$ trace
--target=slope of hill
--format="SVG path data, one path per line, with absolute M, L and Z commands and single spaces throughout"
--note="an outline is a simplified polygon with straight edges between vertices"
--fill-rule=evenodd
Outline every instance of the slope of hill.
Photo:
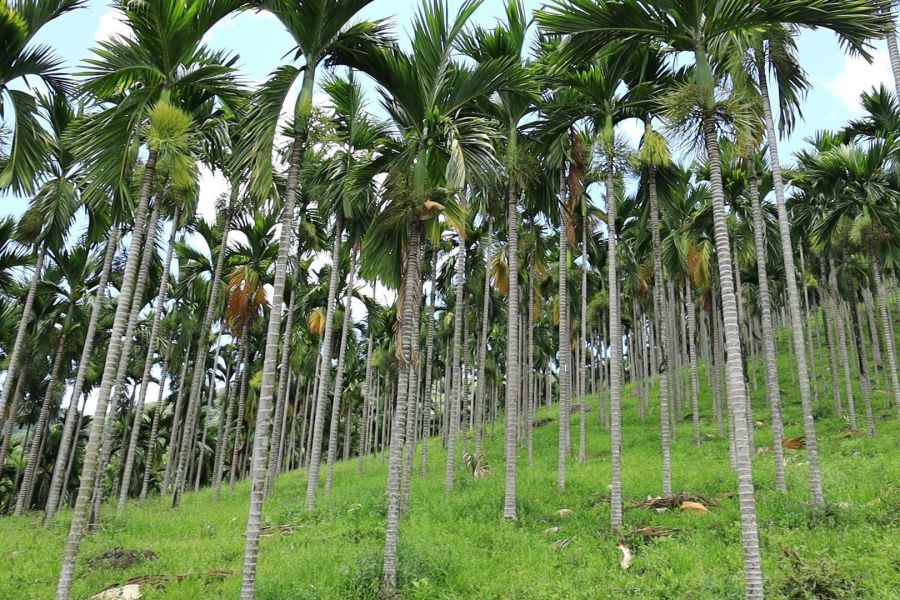
M 582 465 L 571 459 L 566 491 L 556 489 L 557 431 L 556 410 L 540 412 L 553 421 L 535 429 L 534 465 L 526 466 L 525 451 L 520 452 L 519 523 L 503 522 L 502 426 L 486 442 L 489 477 L 480 481 L 461 470 L 453 494 L 443 492 L 445 455 L 436 439 L 430 444 L 428 477 L 414 477 L 409 513 L 401 521 L 401 590 L 404 598 L 472 598 L 519 599 L 562 598 L 742 598 L 740 527 L 726 440 L 716 439 L 709 395 L 704 395 L 703 445 L 692 447 L 689 421 L 681 422 L 673 448 L 674 490 L 700 496 L 709 513 L 628 507 L 624 531 L 615 535 L 608 530 L 609 439 L 599 425 L 595 400 L 589 400 L 588 460 Z M 825 395 L 818 411 L 822 467 L 829 509 L 815 517 L 808 508 L 805 457 L 803 450 L 786 450 L 788 495 L 775 493 L 768 427 L 757 428 L 755 470 L 764 570 L 769 598 L 900 598 L 900 426 L 881 389 L 875 392 L 877 438 L 848 433 L 848 425 L 828 410 Z M 83 542 L 74 596 L 87 597 L 113 585 L 139 577 L 144 598 L 234 598 L 239 591 L 248 491 L 246 482 L 216 503 L 210 490 L 187 495 L 176 513 L 165 498 L 132 504 L 121 519 L 107 506 L 100 529 Z M 383 540 L 385 467 L 379 457 L 368 457 L 362 478 L 357 476 L 357 461 L 336 466 L 334 494 L 311 513 L 304 510 L 305 473 L 283 475 L 264 509 L 264 521 L 271 526 L 262 544 L 257 595 L 261 600 L 376 598 Z M 41 527 L 39 515 L 0 519 L 0 599 L 51 599 L 69 519 L 64 512 L 48 530 Z M 638 421 L 633 386 L 625 390 L 623 483 L 626 500 L 639 501 L 658 495 L 661 487 L 658 413 L 651 411 L 646 424 Z M 787 357 L 783 355 L 786 437 L 803 435 L 797 394 L 788 377 Z M 649 527 L 664 537 L 629 536 L 625 543 L 634 557 L 628 570 L 622 569 L 619 542 L 629 531 Z M 755 419 L 768 421 L 762 392 L 754 396 Z M 568 518 L 557 515 L 562 508 L 573 512 Z

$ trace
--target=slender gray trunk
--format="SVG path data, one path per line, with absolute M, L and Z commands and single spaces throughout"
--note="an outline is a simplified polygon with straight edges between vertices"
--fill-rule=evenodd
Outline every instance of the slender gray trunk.
M 121 350 L 130 310 L 130 301 L 120 301 L 116 307 L 113 326 L 101 381 L 97 404 L 88 443 L 85 452 L 79 489 L 70 526 L 56 592 L 57 600 L 69 600 L 81 541 L 84 535 L 96 477 L 105 418 L 116 371 L 118 357 Z M 151 150 L 146 163 L 140 192 L 134 216 L 134 230 L 129 249 L 119 298 L 128 299 L 133 296 L 148 210 L 148 204 L 154 177 L 157 159 L 156 151 Z
M 852 328 L 856 344 L 860 377 L 860 383 L 865 411 L 867 431 L 868 436 L 875 437 L 875 429 L 874 418 L 871 399 L 871 383 L 869 375 L 869 368 L 864 339 L 864 335 L 862 327 L 862 316 L 861 305 L 858 299 L 853 302 L 854 306 L 849 308 L 853 325 Z
M 319 477 L 326 406 L 329 389 L 330 374 L 333 349 L 333 324 L 340 266 L 340 256 L 342 229 L 341 215 L 337 215 L 334 230 L 334 236 L 331 261 L 331 273 L 327 303 L 325 327 L 322 342 L 321 365 L 317 393 L 315 413 L 312 434 L 312 442 L 309 455 L 309 473 L 306 496 L 306 510 L 314 510 L 316 493 L 319 483 Z
M 168 283 L 181 208 L 177 206 L 173 221 L 160 283 L 155 312 L 150 335 L 138 400 L 134 410 L 134 419 L 131 431 L 120 489 L 117 510 L 120 514 L 124 511 L 128 497 L 129 482 L 131 477 L 139 438 L 141 419 L 151 372 L 157 347 L 162 316 L 168 297 Z
M 765 58 L 759 51 L 756 56 L 760 91 L 763 102 L 763 111 L 769 150 L 777 208 L 778 219 L 791 319 L 792 334 L 798 351 L 797 363 L 804 428 L 808 460 L 808 467 L 812 504 L 817 509 L 824 506 L 824 496 L 820 472 L 817 439 L 811 399 L 809 373 L 807 368 L 805 342 L 803 335 L 799 296 L 793 250 L 790 234 L 790 228 L 785 200 L 782 170 L 778 153 L 778 146 L 768 89 Z
M 432 387 L 432 372 L 434 356 L 434 342 L 436 326 L 434 316 L 435 290 L 437 283 L 437 270 L 439 247 L 435 244 L 432 248 L 431 283 L 429 290 L 428 306 L 426 310 L 426 318 L 428 326 L 426 344 L 426 359 L 424 411 L 425 430 L 420 467 L 420 476 L 425 477 L 427 473 L 427 465 L 428 449 L 431 433 L 431 420 L 434 409 Z
M 145 462 L 145 466 L 139 499 L 142 503 L 148 495 L 150 475 L 152 471 L 159 423 L 163 409 L 163 403 L 164 391 L 169 369 L 169 354 L 164 359 L 161 376 L 159 380 L 157 403 L 155 408 L 148 440 Z
M 243 353 L 243 364 L 238 399 L 235 427 L 235 434 L 229 472 L 229 492 L 234 493 L 241 445 L 241 437 L 243 429 L 245 407 L 249 376 L 249 372 L 251 365 L 249 326 L 246 318 L 242 328 L 241 345 Z
M 342 394 L 346 351 L 349 344 L 350 326 L 354 280 L 356 267 L 356 250 L 351 250 L 351 258 L 350 271 L 348 276 L 347 287 L 346 305 L 344 309 L 344 314 L 340 346 L 338 351 L 339 355 L 335 379 L 329 437 L 325 489 L 326 496 L 330 496 L 333 482 L 334 464 L 336 459 Z
M 567 257 L 568 251 L 566 201 L 566 185 L 565 168 L 561 166 L 560 177 L 559 205 L 560 217 L 558 280 L 559 346 L 559 440 L 557 474 L 557 487 L 560 491 L 565 489 L 566 481 L 566 465 L 568 449 L 567 434 L 570 417 L 571 375 L 571 349 L 567 319 L 568 291 Z
M 477 376 L 475 398 L 475 455 L 481 454 L 484 434 L 482 417 L 486 387 L 485 380 L 485 366 L 487 347 L 487 340 L 489 333 L 490 283 L 493 237 L 493 217 L 489 216 L 487 223 L 488 233 L 484 251 L 485 275 L 484 281 L 481 323 L 481 330 L 479 335 Z
M 775 466 L 776 491 L 787 492 L 782 441 L 784 436 L 781 412 L 781 400 L 778 376 L 775 342 L 775 334 L 772 323 L 771 304 L 766 258 L 765 228 L 760 201 L 757 178 L 755 173 L 751 173 L 750 194 L 754 225 L 754 239 L 757 263 L 759 301 L 761 313 L 762 337 L 766 382 L 766 388 L 770 411 L 773 442 L 772 446 Z
M 457 456 L 457 441 L 459 433 L 460 413 L 464 386 L 462 365 L 463 339 L 463 324 L 465 309 L 465 269 L 466 247 L 465 232 L 461 229 L 458 233 L 459 240 L 455 268 L 454 284 L 455 288 L 454 321 L 454 333 L 452 363 L 454 385 L 451 394 L 448 429 L 447 460 L 445 478 L 445 492 L 450 493 L 454 487 Z M 414 287 L 417 282 L 408 280 L 405 285 Z M 461 205 L 465 206 L 465 198 L 460 196 Z

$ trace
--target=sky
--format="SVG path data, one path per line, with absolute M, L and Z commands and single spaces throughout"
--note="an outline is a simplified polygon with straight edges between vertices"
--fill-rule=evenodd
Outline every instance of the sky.
M 790 156 L 803 146 L 803 140 L 818 130 L 838 128 L 860 113 L 859 94 L 881 84 L 893 84 L 886 46 L 882 43 L 875 48 L 874 61 L 870 64 L 859 58 L 845 56 L 830 32 L 804 32 L 797 41 L 801 60 L 807 70 L 812 89 L 803 105 L 804 117 L 791 137 L 781 143 L 782 162 L 790 162 Z M 291 59 L 293 44 L 276 19 L 264 13 L 247 12 L 224 20 L 208 34 L 206 41 L 212 48 L 228 50 L 239 57 L 239 70 L 245 81 L 254 85 L 262 83 L 277 66 Z M 97 42 L 117 34 L 127 34 L 128 30 L 106 0 L 90 0 L 86 8 L 66 15 L 45 27 L 34 42 L 52 46 L 74 73 Z M 360 15 L 367 19 L 391 18 L 400 41 L 406 40 L 418 2 L 407 0 L 374 0 Z M 201 171 L 199 211 L 208 222 L 214 218 L 214 200 L 229 189 L 226 182 L 208 171 Z M 503 1 L 486 0 L 475 15 L 474 22 L 491 27 L 503 14 Z M 0 194 L 0 217 L 21 215 L 28 203 L 27 199 Z M 641 130 L 636 123 L 626 123 L 621 134 L 635 141 Z M 524 0 L 525 9 L 530 12 L 544 4 L 544 0 Z M 370 106 L 377 111 L 377 98 L 371 85 Z M 85 219 L 79 219 L 71 236 L 78 236 Z M 150 385 L 147 399 L 156 399 L 156 385 Z M 462 0 L 448 0 L 452 11 L 462 5 Z M 88 401 L 88 411 L 93 411 L 94 397 Z M 324 102 L 324 97 L 317 93 L 316 102 Z

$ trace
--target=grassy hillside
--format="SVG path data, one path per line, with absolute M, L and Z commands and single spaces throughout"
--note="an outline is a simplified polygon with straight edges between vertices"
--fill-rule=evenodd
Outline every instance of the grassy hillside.
M 589 413 L 588 461 L 582 466 L 571 460 L 567 490 L 556 491 L 557 422 L 554 413 L 542 413 L 555 421 L 535 430 L 535 464 L 527 468 L 522 451 L 519 484 L 519 523 L 501 521 L 503 490 L 502 427 L 485 448 L 492 471 L 484 482 L 460 471 L 456 491 L 448 497 L 443 490 L 445 456 L 438 443 L 431 443 L 429 476 L 414 480 L 410 511 L 401 524 L 401 585 L 404 598 L 741 598 L 740 528 L 736 500 L 726 494 L 736 486 L 728 464 L 728 441 L 715 439 L 708 394 L 704 396 L 704 443 L 698 450 L 691 445 L 689 420 L 681 423 L 673 449 L 674 489 L 713 498 L 708 514 L 627 508 L 625 531 L 652 525 L 678 528 L 673 537 L 630 541 L 634 564 L 625 572 L 620 566 L 619 536 L 608 532 L 609 440 L 597 424 L 596 410 Z M 805 451 L 787 451 L 788 496 L 773 492 L 772 453 L 763 451 L 754 459 L 764 568 L 770 598 L 900 598 L 900 427 L 881 390 L 876 392 L 877 438 L 847 434 L 847 423 L 821 408 L 819 423 L 823 475 L 829 509 L 816 520 L 807 508 Z M 239 590 L 248 489 L 245 483 L 216 503 L 210 490 L 187 495 L 177 513 L 169 510 L 167 499 L 155 499 L 142 506 L 134 501 L 122 519 L 108 506 L 100 530 L 83 542 L 74 594 L 80 599 L 137 576 L 168 576 L 158 589 L 143 585 L 144 598 L 235 598 Z M 304 511 L 305 474 L 297 472 L 282 477 L 263 514 L 275 533 L 263 540 L 258 577 L 258 599 L 375 598 L 383 539 L 385 467 L 379 458 L 368 458 L 363 478 L 356 477 L 357 463 L 337 465 L 334 494 L 311 513 Z M 0 597 L 8 600 L 52 598 L 69 518 L 64 512 L 50 529 L 42 529 L 39 516 L 0 519 Z M 627 501 L 659 494 L 661 465 L 657 413 L 652 412 L 646 425 L 638 422 L 633 388 L 627 388 L 624 415 L 624 493 Z M 152 551 L 156 557 L 119 570 L 90 559 L 116 547 Z M 784 377 L 786 436 L 802 436 L 798 394 Z M 754 396 L 756 419 L 768 421 L 762 390 Z M 760 447 L 772 443 L 766 427 L 755 434 Z M 575 512 L 566 519 L 555 514 L 564 507 Z M 782 373 L 789 373 L 785 355 Z

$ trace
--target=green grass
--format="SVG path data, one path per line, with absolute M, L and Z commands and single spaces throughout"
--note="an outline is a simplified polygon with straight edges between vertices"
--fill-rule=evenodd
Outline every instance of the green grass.
M 627 572 L 619 567 L 618 535 L 608 532 L 609 508 L 601 499 L 609 492 L 609 437 L 598 427 L 595 401 L 590 402 L 587 463 L 569 462 L 567 490 L 556 491 L 557 422 L 535 429 L 535 465 L 527 467 L 522 451 L 519 470 L 519 522 L 510 524 L 501 519 L 503 492 L 502 427 L 485 447 L 492 474 L 481 482 L 460 471 L 455 492 L 446 496 L 443 487 L 445 455 L 438 443 L 431 443 L 429 476 L 414 479 L 410 510 L 401 523 L 401 589 L 404 598 L 669 598 L 742 598 L 740 528 L 736 499 L 722 498 L 706 515 L 626 509 L 626 530 L 653 524 L 680 528 L 675 536 L 634 545 L 634 562 Z M 771 451 L 755 457 L 759 522 L 768 597 L 777 598 L 900 598 L 900 426 L 880 389 L 875 393 L 877 438 L 843 435 L 848 425 L 829 412 L 830 393 L 823 393 L 817 412 L 822 466 L 828 509 L 816 517 L 809 510 L 805 451 L 786 451 L 789 494 L 776 494 Z M 210 490 L 186 495 L 178 512 L 170 510 L 167 498 L 132 504 L 121 519 L 107 505 L 99 532 L 88 536 L 82 546 L 73 595 L 83 599 L 115 583 L 143 575 L 187 575 L 159 590 L 144 588 L 144 598 L 234 598 L 239 593 L 248 492 L 246 482 L 216 503 Z M 264 506 L 264 520 L 274 526 L 291 525 L 294 532 L 263 538 L 257 581 L 258 599 L 375 598 L 383 540 L 385 468 L 379 458 L 368 458 L 362 479 L 356 476 L 356 462 L 336 466 L 334 495 L 311 513 L 304 510 L 305 474 L 298 472 L 280 478 L 275 494 Z M 39 515 L 0 519 L 0 599 L 52 599 L 70 514 L 64 512 L 48 530 L 41 527 Z M 735 479 L 728 466 L 728 441 L 715 439 L 708 392 L 704 389 L 704 443 L 698 450 L 692 446 L 689 419 L 680 423 L 673 451 L 674 489 L 714 496 L 736 489 Z M 638 422 L 633 388 L 627 388 L 624 415 L 623 479 L 625 499 L 641 499 L 661 492 L 658 414 L 652 411 L 646 425 Z M 90 569 L 87 559 L 115 547 L 153 551 L 159 558 L 122 570 Z M 782 357 L 786 436 L 802 435 L 799 400 L 790 382 L 788 356 Z M 754 394 L 755 418 L 768 421 L 763 390 Z M 232 573 L 223 580 L 208 580 L 204 575 L 215 568 Z M 767 427 L 755 432 L 758 446 L 771 444 Z M 556 540 L 573 537 L 567 548 L 553 549 Z M 567 520 L 555 516 L 562 507 L 575 511 Z

